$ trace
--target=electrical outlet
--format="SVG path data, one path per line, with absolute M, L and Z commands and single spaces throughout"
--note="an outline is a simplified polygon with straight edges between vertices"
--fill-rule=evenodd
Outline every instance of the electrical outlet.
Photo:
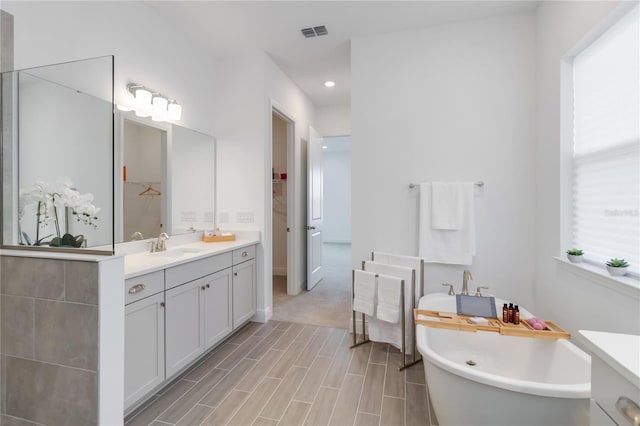
M 237 212 L 236 215 L 236 222 L 239 223 L 253 223 L 254 221 L 254 213 L 252 212 L 248 212 L 244 211 L 246 212 Z
M 214 212 L 212 211 L 205 211 L 204 214 L 204 222 L 214 222 Z
M 218 215 L 218 222 L 221 223 L 229 223 L 229 212 L 219 212 Z

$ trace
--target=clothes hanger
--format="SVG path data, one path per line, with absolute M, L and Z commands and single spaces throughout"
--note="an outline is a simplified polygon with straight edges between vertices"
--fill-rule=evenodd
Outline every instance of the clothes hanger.
M 161 192 L 155 189 L 150 185 L 150 186 L 140 193 L 139 192 L 139 196 L 146 195 L 161 195 Z

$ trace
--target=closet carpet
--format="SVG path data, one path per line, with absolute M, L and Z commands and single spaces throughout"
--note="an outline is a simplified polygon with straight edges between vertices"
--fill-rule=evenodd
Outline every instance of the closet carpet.
M 153 425 L 337 425 L 341 426 L 360 425 L 429 425 L 429 413 L 422 362 L 401 372 L 396 369 L 402 355 L 388 344 L 372 343 L 349 349 L 352 337 L 346 330 L 291 323 L 272 320 L 264 324 L 250 323 L 214 351 L 202 362 L 185 373 L 168 388 L 154 396 L 151 403 L 126 422 L 126 426 Z
M 324 243 L 323 248 L 323 260 L 324 278 L 310 291 L 304 290 L 296 296 L 288 296 L 286 289 L 286 276 L 273 276 L 273 312 L 272 319 L 307 324 L 346 329 L 350 327 L 351 311 L 351 244 Z

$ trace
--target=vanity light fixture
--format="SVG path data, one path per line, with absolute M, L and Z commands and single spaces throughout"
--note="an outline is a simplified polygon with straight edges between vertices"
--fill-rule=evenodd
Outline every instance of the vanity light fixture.
M 140 117 L 147 117 L 151 116 L 153 121 L 164 121 L 168 120 L 177 121 L 181 119 L 181 113 L 182 107 L 174 100 L 169 101 L 168 97 L 137 84 L 130 84 L 126 86 L 128 90 L 134 97 L 135 101 L 134 105 L 135 114 Z M 123 109 L 118 106 L 120 110 L 127 111 Z
M 175 100 L 171 100 L 168 105 L 167 112 L 168 110 L 168 118 L 171 120 L 177 121 L 181 120 L 182 106 L 178 104 Z
M 335 86 L 335 82 L 330 80 L 324 82 L 325 87 L 330 88 L 334 87 Z

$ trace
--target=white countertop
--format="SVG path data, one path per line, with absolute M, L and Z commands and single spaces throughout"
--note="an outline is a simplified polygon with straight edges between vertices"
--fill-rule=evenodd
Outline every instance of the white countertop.
M 600 358 L 637 387 L 640 388 L 640 336 L 636 335 L 623 334 L 588 330 L 579 330 L 579 332 L 584 338 L 584 342 L 592 353 Z
M 236 241 L 207 243 L 200 241 L 183 244 L 176 246 L 169 246 L 166 252 L 151 253 L 147 252 L 129 254 L 125 256 L 124 278 L 127 279 L 178 265 L 214 255 L 227 252 L 259 243 L 259 238 L 250 236 L 242 237 L 238 236 Z M 171 256 L 171 251 L 179 251 L 182 253 L 177 256 Z

